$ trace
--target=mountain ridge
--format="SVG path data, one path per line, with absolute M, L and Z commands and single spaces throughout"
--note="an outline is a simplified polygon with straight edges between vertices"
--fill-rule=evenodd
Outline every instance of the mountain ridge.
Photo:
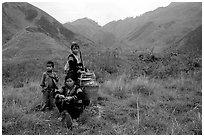
M 103 30 L 101 26 L 96 22 L 88 18 L 81 18 L 83 19 L 79 19 L 73 22 L 68 22 L 63 25 L 68 29 L 71 30 L 76 33 L 79 34 L 80 34 L 92 40 L 98 45 L 102 46 L 109 47 L 115 42 L 115 36 L 111 33 Z
M 128 45 L 129 50 L 152 50 L 152 48 L 154 52 L 161 52 L 170 46 L 175 42 L 179 40 L 184 36 L 199 26 L 202 22 L 202 4 L 199 2 L 174 2 L 165 7 L 160 7 L 152 11 L 149 11 L 139 16 L 133 17 L 128 17 L 122 20 L 122 19 L 116 21 L 112 21 L 101 27 L 98 26 L 96 22 L 92 20 L 95 24 L 93 26 L 91 22 L 88 24 L 83 23 L 84 19 L 89 21 L 87 18 L 79 19 L 76 24 L 74 22 L 69 24 L 64 24 L 67 28 L 72 30 L 72 31 L 83 35 L 93 40 L 100 45 L 107 45 L 104 47 L 113 47 L 111 48 L 123 47 L 123 45 Z M 107 33 L 112 40 L 106 38 L 102 38 Z M 102 34 L 94 36 L 96 34 L 98 34 L 99 30 Z M 108 40 L 112 42 L 103 42 Z

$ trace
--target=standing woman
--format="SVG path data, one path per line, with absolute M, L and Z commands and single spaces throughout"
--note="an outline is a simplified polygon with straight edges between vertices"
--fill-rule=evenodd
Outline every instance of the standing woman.
M 84 68 L 82 59 L 79 45 L 75 42 L 72 42 L 71 47 L 71 49 L 72 53 L 68 56 L 67 60 L 68 59 L 66 64 L 64 68 L 66 76 L 68 72 L 69 73 L 70 73 L 74 76 L 73 79 L 77 85 L 79 83 L 78 80 L 78 79 L 80 76 L 82 72 L 83 74 Z

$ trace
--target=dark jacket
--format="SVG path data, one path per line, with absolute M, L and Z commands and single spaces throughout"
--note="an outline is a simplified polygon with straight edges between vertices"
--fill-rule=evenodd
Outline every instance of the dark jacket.
M 78 64 L 77 60 L 73 54 L 71 54 L 68 56 L 68 60 L 66 64 L 64 70 L 65 68 L 65 72 L 66 74 L 71 73 L 74 77 L 73 81 L 74 80 L 76 82 L 77 82 L 79 77 L 80 77 L 80 73 L 78 73 L 78 70 L 83 70 L 83 66 L 82 59 L 80 64 L 79 62 Z M 81 55 L 80 58 L 81 59 Z
M 65 72 L 67 69 L 70 73 L 71 72 L 77 73 L 77 71 L 83 69 L 83 66 L 82 59 L 80 64 L 79 62 L 78 64 L 77 60 L 73 54 L 70 54 L 67 59 L 68 59 L 65 69 Z M 79 58 L 81 59 L 81 57 Z
M 77 63 L 77 60 L 73 54 L 70 54 L 68 57 L 69 67 L 70 65 L 70 70 L 74 71 L 78 71 L 79 69 L 83 69 L 83 67 L 82 60 L 81 63 Z M 81 59 L 81 57 L 79 58 Z M 73 60 L 72 61 L 72 59 L 73 59 Z

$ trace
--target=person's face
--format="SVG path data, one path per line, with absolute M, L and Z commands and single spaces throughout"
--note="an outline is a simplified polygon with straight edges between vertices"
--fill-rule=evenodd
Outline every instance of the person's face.
M 75 46 L 72 48 L 72 52 L 75 54 L 78 54 L 79 52 L 79 48 Z
M 71 87 L 74 85 L 74 81 L 70 78 L 66 80 L 66 86 Z
M 47 68 L 46 66 L 47 71 L 52 71 L 53 69 L 52 65 L 51 64 L 47 64 Z

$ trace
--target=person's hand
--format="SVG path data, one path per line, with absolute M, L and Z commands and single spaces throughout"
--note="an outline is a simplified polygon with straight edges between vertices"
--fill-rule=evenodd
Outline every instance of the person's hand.
M 64 95 L 60 95 L 58 96 L 60 99 L 64 98 Z
M 42 87 L 42 92 L 45 92 L 46 88 L 47 87 Z
M 87 72 L 80 70 L 79 70 L 76 72 L 83 74 Z
M 81 73 L 81 70 L 78 70 L 77 73 Z
M 68 101 L 72 100 L 72 97 L 68 96 L 70 97 L 66 97 L 65 100 Z
M 83 71 L 80 73 L 84 74 L 87 72 Z
M 64 74 L 67 74 L 68 72 L 68 70 L 64 70 Z

